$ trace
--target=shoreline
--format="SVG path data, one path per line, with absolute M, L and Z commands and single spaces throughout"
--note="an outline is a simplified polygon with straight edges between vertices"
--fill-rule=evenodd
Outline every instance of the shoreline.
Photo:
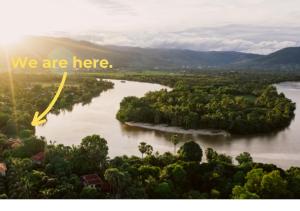
M 216 136 L 222 136 L 227 137 L 231 136 L 231 134 L 223 130 L 203 129 L 196 129 L 198 130 L 192 129 L 183 129 L 179 127 L 169 126 L 164 124 L 160 124 L 156 125 L 147 123 L 131 122 L 125 122 L 124 124 L 131 127 L 136 127 L 141 128 L 154 130 L 164 132 L 173 133 L 186 134 L 197 135 Z

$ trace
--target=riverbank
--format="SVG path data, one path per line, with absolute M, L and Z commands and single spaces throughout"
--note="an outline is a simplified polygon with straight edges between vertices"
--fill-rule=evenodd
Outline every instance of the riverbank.
M 184 140 L 195 140 L 203 149 L 212 148 L 221 153 L 225 153 L 234 157 L 240 153 L 245 151 L 251 153 L 255 162 L 273 163 L 285 169 L 291 166 L 300 166 L 300 158 L 296 156 L 300 151 L 299 137 L 300 117 L 300 110 L 296 108 L 295 114 L 295 118 L 291 123 L 289 127 L 274 134 L 268 134 L 261 136 L 232 136 L 227 137 L 221 134 L 212 136 L 209 132 L 201 130 L 201 134 L 194 131 L 180 130 L 173 128 L 163 128 L 161 127 L 153 129 L 153 127 L 149 128 L 135 127 L 120 123 L 115 117 L 119 107 L 120 103 L 124 97 L 131 96 L 141 97 L 150 91 L 155 91 L 167 88 L 158 84 L 128 81 L 124 84 L 119 80 L 107 80 L 114 83 L 114 88 L 101 93 L 101 95 L 95 98 L 88 104 L 76 104 L 72 111 L 66 111 L 62 112 L 57 115 L 51 114 L 47 115 L 48 120 L 47 124 L 37 128 L 36 135 L 45 137 L 49 140 L 55 141 L 58 143 L 70 146 L 80 144 L 82 138 L 91 134 L 99 134 L 107 140 L 110 149 L 109 156 L 112 157 L 125 155 L 141 155 L 137 148 L 140 142 L 145 142 L 152 145 L 155 151 L 162 153 L 169 151 L 173 151 L 174 147 L 169 140 L 170 133 L 175 132 L 183 132 L 182 136 L 187 138 Z M 284 93 L 286 97 L 290 99 L 298 105 L 300 102 L 300 91 L 295 84 L 280 84 L 276 84 L 278 91 Z M 63 126 L 68 124 L 68 128 Z
M 219 130 L 201 129 L 197 130 L 191 129 L 184 129 L 177 127 L 168 126 L 164 124 L 155 125 L 151 124 L 143 123 L 129 122 L 125 122 L 125 124 L 132 127 L 136 127 L 141 128 L 153 130 L 170 133 L 187 134 L 193 135 L 195 136 L 199 135 L 210 136 L 220 136 L 229 137 L 230 135 L 231 134 L 223 130 Z

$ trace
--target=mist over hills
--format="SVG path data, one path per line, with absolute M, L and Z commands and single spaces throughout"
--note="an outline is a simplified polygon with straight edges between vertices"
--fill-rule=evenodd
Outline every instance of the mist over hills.
M 238 52 L 230 51 L 198 51 L 175 49 L 141 48 L 137 47 L 109 46 L 98 45 L 90 42 L 74 40 L 67 38 L 39 37 L 28 37 L 16 45 L 8 49 L 0 48 L 0 61 L 5 68 L 5 62 L 7 57 L 18 56 L 23 56 L 32 57 L 37 59 L 50 58 L 72 58 L 73 55 L 82 58 L 108 59 L 115 69 L 120 70 L 191 70 L 214 69 L 235 69 L 270 70 L 268 69 L 283 70 L 300 70 L 300 47 L 286 48 L 267 55 L 262 55 Z
M 247 61 L 243 61 L 238 64 L 233 65 L 237 68 L 249 68 L 259 70 L 266 69 L 264 70 L 269 70 L 273 69 L 278 70 L 300 70 L 300 47 L 288 47 L 275 52 L 268 55 L 257 58 Z

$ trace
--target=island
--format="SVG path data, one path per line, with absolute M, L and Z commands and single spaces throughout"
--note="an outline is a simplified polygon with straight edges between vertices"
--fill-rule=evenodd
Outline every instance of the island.
M 263 74 L 259 80 L 252 76 L 253 79 L 246 80 L 245 76 L 233 74 L 229 74 L 223 75 L 219 74 L 217 75 L 186 77 L 169 77 L 169 81 L 173 81 L 173 85 L 169 83 L 173 89 L 169 91 L 164 89 L 156 92 L 150 92 L 141 98 L 135 97 L 126 97 L 120 104 L 120 108 L 116 116 L 121 122 L 135 122 L 157 124 L 166 124 L 170 126 L 178 126 L 187 129 L 203 129 L 224 130 L 234 134 L 257 134 L 273 132 L 287 127 L 294 116 L 295 103 L 285 97 L 283 93 L 278 93 L 275 86 L 271 85 L 274 80 L 269 77 L 264 78 Z M 165 79 L 156 77 L 156 80 L 163 83 Z

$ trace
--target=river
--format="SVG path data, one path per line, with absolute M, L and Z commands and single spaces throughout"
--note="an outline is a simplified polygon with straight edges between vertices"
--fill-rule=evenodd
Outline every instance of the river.
M 296 114 L 294 119 L 288 128 L 279 132 L 272 134 L 256 136 L 228 136 L 222 132 L 215 132 L 211 134 L 209 131 L 181 131 L 176 128 L 167 128 L 169 132 L 163 132 L 166 128 L 161 126 L 157 128 L 149 125 L 144 128 L 122 124 L 114 117 L 119 109 L 119 104 L 124 97 L 129 96 L 135 96 L 140 97 L 149 91 L 159 90 L 166 87 L 156 84 L 127 81 L 125 83 L 118 80 L 110 80 L 115 84 L 114 88 L 102 93 L 99 97 L 94 98 L 89 105 L 75 104 L 71 112 L 63 111 L 59 115 L 51 114 L 47 116 L 48 122 L 44 125 L 36 128 L 36 136 L 45 136 L 48 141 L 53 141 L 67 145 L 78 145 L 83 137 L 94 134 L 99 134 L 108 141 L 109 151 L 109 156 L 112 157 L 119 155 L 140 155 L 138 148 L 139 143 L 143 141 L 152 145 L 155 151 L 164 152 L 169 151 L 173 152 L 174 146 L 168 139 L 172 131 L 182 132 L 182 138 L 185 140 L 195 140 L 200 144 L 203 150 L 208 147 L 210 147 L 218 151 L 233 156 L 245 151 L 250 152 L 255 161 L 260 162 L 273 163 L 283 168 L 288 168 L 291 166 L 300 166 L 300 109 L 296 109 Z M 276 85 L 278 91 L 283 93 L 290 99 L 298 105 L 300 104 L 300 83 L 294 82 L 287 82 Z

